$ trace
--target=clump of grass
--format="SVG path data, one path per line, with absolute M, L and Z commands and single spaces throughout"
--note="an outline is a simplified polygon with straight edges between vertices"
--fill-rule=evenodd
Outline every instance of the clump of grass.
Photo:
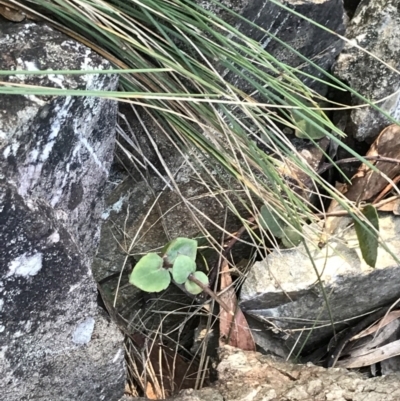
M 342 204 L 346 201 L 307 165 L 282 130 L 284 126 L 300 129 L 299 121 L 307 122 L 317 137 L 326 136 L 359 158 L 339 140 L 343 133 L 332 124 L 319 105 L 324 99 L 304 85 L 298 70 L 280 62 L 269 54 L 256 42 L 194 2 L 181 0 L 162 1 L 156 0 L 107 1 L 37 0 L 21 3 L 11 0 L 10 4 L 24 9 L 32 15 L 40 16 L 54 26 L 93 48 L 109 59 L 121 73 L 121 91 L 117 93 L 65 91 L 47 88 L 20 88 L 2 86 L 2 93 L 19 92 L 41 94 L 108 96 L 143 108 L 166 136 L 176 143 L 183 155 L 191 154 L 194 147 L 196 151 L 193 163 L 193 173 L 210 165 L 222 166 L 248 195 L 251 215 L 255 210 L 253 198 L 261 199 L 263 203 L 272 205 L 289 224 L 314 218 L 312 205 L 292 186 L 287 185 L 286 178 L 277 168 L 286 165 L 291 169 L 298 169 L 308 175 L 315 185 L 320 185 L 330 196 L 338 198 Z M 238 77 L 252 91 L 245 93 L 223 77 Z M 328 76 L 325 84 L 346 89 L 344 85 Z M 221 186 L 217 179 L 210 176 L 210 185 Z M 305 138 L 310 134 L 303 131 Z M 275 39 L 269 32 L 263 31 Z
M 350 214 L 354 214 L 353 207 L 333 186 L 318 175 L 301 157 L 293 143 L 283 131 L 284 126 L 296 130 L 318 147 L 317 138 L 326 137 L 368 165 L 371 165 L 341 141 L 343 134 L 327 117 L 321 104 L 330 102 L 307 87 L 301 80 L 303 74 L 295 68 L 284 64 L 270 55 L 259 44 L 193 1 L 177 0 L 28 0 L 24 2 L 8 0 L 8 3 L 26 11 L 29 15 L 39 17 L 53 26 L 94 49 L 109 60 L 120 75 L 121 91 L 115 92 L 58 90 L 53 88 L 18 87 L 10 83 L 0 85 L 0 93 L 72 96 L 102 96 L 128 103 L 152 120 L 157 129 L 174 143 L 184 162 L 192 169 L 193 175 L 210 194 L 219 192 L 227 206 L 239 217 L 253 239 L 255 248 L 267 240 L 275 243 L 269 232 L 261 227 L 260 233 L 254 232 L 248 222 L 248 216 L 257 219 L 260 204 L 264 204 L 273 210 L 284 224 L 301 234 L 301 223 L 315 221 L 315 212 L 320 212 L 310 201 L 311 195 L 322 189 L 327 196 L 337 200 Z M 221 251 L 222 247 L 199 221 L 198 211 L 187 198 L 182 197 L 182 201 L 192 213 L 193 218 L 216 249 Z M 149 140 L 156 150 L 170 187 L 180 193 L 179 185 L 149 133 Z M 284 171 L 298 171 L 309 177 L 310 187 L 299 182 L 289 185 Z M 341 90 L 352 90 L 323 71 L 326 77 L 325 84 Z M 238 80 L 244 83 L 243 87 L 251 88 L 246 92 L 233 84 Z M 318 66 L 298 54 L 304 61 L 322 72 Z M 247 212 L 246 216 L 237 208 L 239 203 Z M 212 171 L 221 169 L 226 173 L 214 175 Z M 359 96 L 368 105 L 377 106 Z M 276 40 L 270 32 L 262 31 Z M 2 74 L 12 74 L 16 72 L 7 71 Z M 335 109 L 343 106 L 331 104 Z M 225 7 L 225 12 L 234 13 Z M 328 160 L 332 161 L 322 148 Z

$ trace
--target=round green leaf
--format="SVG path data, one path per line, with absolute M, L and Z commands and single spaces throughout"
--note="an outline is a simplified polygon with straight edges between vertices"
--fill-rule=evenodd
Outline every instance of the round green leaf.
M 185 286 L 186 290 L 192 294 L 196 295 L 202 292 L 202 288 L 195 283 L 189 280 L 189 279 L 185 282 Z M 209 283 L 207 275 L 200 271 L 196 271 L 193 275 L 195 278 L 205 285 L 208 285 Z
M 284 221 L 280 218 L 278 214 L 269 207 L 263 205 L 260 210 L 260 214 L 259 223 L 266 229 L 270 230 L 273 235 L 281 239 L 283 235 L 283 226 L 285 225 Z
M 149 253 L 141 258 L 134 268 L 130 276 L 129 281 L 131 284 L 146 292 L 159 292 L 167 288 L 171 280 L 170 274 L 167 269 L 163 269 L 163 259 L 155 253 Z
M 290 248 L 298 246 L 300 244 L 302 240 L 302 236 L 300 232 L 289 226 L 284 226 L 283 231 L 282 243 L 285 248 Z
M 175 282 L 179 284 L 184 284 L 190 274 L 196 272 L 196 265 L 195 261 L 188 256 L 184 255 L 178 255 L 175 260 L 172 270 L 172 275 Z
M 317 123 L 323 128 L 323 123 L 316 121 L 314 116 L 307 115 L 303 118 L 304 117 L 296 115 L 293 115 L 297 128 L 295 132 L 296 137 L 306 139 L 312 139 L 317 140 L 322 138 L 327 135 L 320 129 L 312 124 L 312 122 Z
M 169 243 L 166 248 L 164 252 L 165 261 L 166 261 L 168 265 L 173 265 L 178 255 L 185 255 L 189 257 L 194 261 L 196 259 L 197 247 L 197 241 L 191 239 L 185 238 L 177 238 Z
M 288 105 L 292 105 L 299 108 L 295 108 L 290 111 L 293 121 L 296 127 L 295 134 L 298 138 L 312 139 L 316 140 L 322 138 L 327 135 L 321 130 L 325 127 L 324 120 L 326 123 L 327 118 L 322 109 L 311 109 L 318 105 L 318 103 L 314 103 L 307 99 L 296 94 L 290 94 L 294 99 L 286 98 Z M 293 100 L 296 98 L 297 102 Z M 323 104 L 318 106 L 323 106 Z

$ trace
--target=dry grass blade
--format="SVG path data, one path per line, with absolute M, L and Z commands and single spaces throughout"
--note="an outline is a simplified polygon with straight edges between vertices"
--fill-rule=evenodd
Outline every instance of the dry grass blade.
M 139 372 L 146 369 L 152 374 L 148 379 L 152 384 L 146 384 L 145 391 L 147 397 L 153 399 L 165 398 L 173 394 L 182 389 L 191 388 L 195 388 L 196 374 L 199 368 L 197 363 L 190 362 L 185 360 L 174 350 L 162 344 L 162 337 L 153 341 L 148 344 L 146 338 L 137 332 L 136 334 L 129 335 L 136 349 L 146 350 L 146 355 L 141 359 L 135 361 Z M 140 379 L 143 381 L 143 377 Z

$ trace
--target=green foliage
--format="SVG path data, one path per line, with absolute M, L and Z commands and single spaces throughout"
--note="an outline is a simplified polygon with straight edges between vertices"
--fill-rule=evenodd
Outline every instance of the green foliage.
M 284 231 L 284 235 L 282 238 L 282 245 L 286 248 L 290 248 L 298 246 L 301 243 L 302 239 L 302 235 L 300 230 L 297 230 L 292 227 L 289 226 L 285 226 Z
M 261 217 L 259 222 L 263 228 L 268 229 L 275 237 L 282 238 L 284 234 L 283 229 L 285 223 L 279 215 L 269 207 L 265 205 L 263 205 L 260 210 L 260 217 Z
M 158 292 L 167 288 L 170 283 L 171 279 L 169 272 L 163 268 L 163 259 L 155 253 L 148 253 L 139 260 L 129 278 L 129 282 L 144 291 L 149 292 Z
M 178 255 L 174 263 L 172 270 L 172 276 L 175 282 L 179 284 L 184 284 L 187 280 L 190 274 L 194 273 L 196 270 L 196 264 L 194 260 L 188 256 L 184 255 Z
M 173 265 L 178 255 L 185 255 L 195 261 L 197 250 L 197 241 L 185 238 L 177 238 L 170 242 L 164 249 L 164 257 L 167 264 Z
M 196 295 L 202 292 L 203 291 L 201 287 L 192 281 L 188 280 L 185 283 L 185 287 L 187 291 L 191 293 Z M 198 280 L 205 285 L 208 285 L 208 278 L 204 273 L 200 271 L 195 271 L 197 272 L 193 273 L 194 278 Z
M 184 284 L 187 291 L 195 295 L 203 291 L 201 287 L 191 281 L 192 277 L 198 280 L 206 286 L 208 286 L 208 277 L 202 272 L 196 270 L 196 265 L 197 241 L 184 238 L 177 238 L 164 247 L 162 257 L 154 253 L 149 253 L 141 258 L 134 268 L 128 282 L 146 292 L 158 292 L 167 288 L 171 281 L 171 274 L 175 283 L 180 285 Z
M 290 248 L 299 245 L 302 239 L 301 230 L 296 230 L 285 222 L 278 213 L 274 211 L 270 206 L 263 205 L 260 210 L 260 215 L 259 222 L 262 227 L 269 230 L 274 236 L 282 240 L 282 245 L 286 248 Z
M 319 140 L 326 135 L 321 128 L 326 120 L 325 115 L 322 110 L 311 110 L 311 108 L 315 108 L 319 104 L 314 104 L 309 100 L 293 93 L 294 102 L 292 99 L 286 99 L 289 104 L 297 108 L 292 109 L 290 113 L 296 127 L 295 134 L 299 138 Z
M 377 211 L 375 207 L 371 205 L 366 205 L 363 210 L 363 214 L 372 227 L 363 222 L 353 218 L 356 232 L 359 243 L 362 256 L 367 264 L 372 267 L 375 267 L 377 259 L 379 240 L 378 242 L 379 224 L 379 219 Z

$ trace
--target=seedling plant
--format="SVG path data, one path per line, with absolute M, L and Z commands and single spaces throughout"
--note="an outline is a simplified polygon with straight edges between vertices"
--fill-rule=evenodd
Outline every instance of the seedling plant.
M 151 252 L 142 257 L 136 265 L 130 276 L 129 282 L 143 291 L 148 292 L 159 292 L 166 289 L 170 284 L 172 279 L 176 284 L 183 285 L 188 292 L 194 295 L 200 294 L 209 283 L 207 275 L 200 271 L 196 271 L 197 241 L 185 238 L 176 238 L 164 247 L 163 251 L 161 256 L 156 253 Z
M 230 309 L 209 287 L 209 281 L 207 275 L 201 271 L 197 271 L 196 259 L 197 253 L 197 241 L 186 238 L 177 238 L 165 246 L 162 252 L 162 256 L 156 253 L 152 252 L 145 255 L 138 261 L 131 274 L 129 280 L 130 283 L 145 292 L 159 292 L 165 290 L 170 285 L 171 281 L 179 286 L 183 285 L 186 291 L 193 295 L 197 295 L 204 291 L 223 307 L 229 314 L 234 315 Z

